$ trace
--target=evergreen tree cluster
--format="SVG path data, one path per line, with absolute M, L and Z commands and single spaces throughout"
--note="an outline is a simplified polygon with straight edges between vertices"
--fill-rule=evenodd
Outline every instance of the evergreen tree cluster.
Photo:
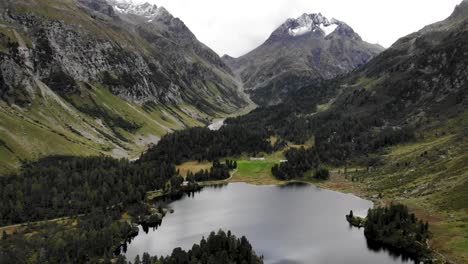
M 136 232 L 130 224 L 124 221 L 119 221 L 121 216 L 121 211 L 113 209 L 112 210 L 96 211 L 84 217 L 70 220 L 61 224 L 49 223 L 44 226 L 37 227 L 31 226 L 17 234 L 8 235 L 4 235 L 0 241 L 0 263 L 35 263 L 39 264 L 46 263 L 110 263 L 110 259 L 114 258 L 114 252 L 115 246 L 126 240 L 130 234 Z
M 302 147 L 300 148 L 292 148 L 285 152 L 285 156 L 288 161 L 279 164 L 275 164 L 272 169 L 272 174 L 277 178 L 281 180 L 289 180 L 297 178 L 303 178 L 304 173 L 312 169 L 318 169 L 320 162 L 319 156 L 314 148 L 307 148 Z
M 430 255 L 430 250 L 428 247 L 426 242 L 430 236 L 429 227 L 428 223 L 417 219 L 413 213 L 410 214 L 406 206 L 399 204 L 393 204 L 388 207 L 381 207 L 373 209 L 369 209 L 367 216 L 367 220 L 364 225 L 365 229 L 364 233 L 368 241 L 375 245 L 387 247 L 393 249 L 420 260 L 428 258 Z
M 257 256 L 253 250 L 251 245 L 247 239 L 244 236 L 239 239 L 229 231 L 227 233 L 221 230 L 216 233 L 212 232 L 207 239 L 203 238 L 202 239 L 199 244 L 194 244 L 190 250 L 185 251 L 180 248 L 175 248 L 170 256 L 164 257 L 152 257 L 146 253 L 141 258 L 138 255 L 133 262 L 133 264 L 212 264 L 258 264 L 263 263 L 262 258 Z M 122 257 L 118 263 L 122 264 L 127 263 Z
M 330 177 L 330 173 L 327 169 L 323 168 L 320 168 L 316 170 L 314 174 L 314 178 L 320 180 L 328 180 Z
M 141 157 L 140 162 L 143 162 L 162 159 L 171 164 L 179 164 L 191 160 L 206 161 L 204 160 L 212 161 L 223 157 L 236 156 L 245 153 L 272 152 L 272 147 L 269 141 L 269 134 L 261 126 L 254 129 L 240 125 L 235 125 L 231 126 L 223 126 L 219 131 L 212 131 L 207 128 L 196 127 L 174 132 L 163 137 L 156 147 L 151 148 Z
M 19 175 L 0 177 L 0 191 L 1 199 L 5 202 L 0 203 L 0 225 L 5 225 L 88 213 L 97 208 L 106 208 L 118 205 L 127 205 L 136 203 L 143 200 L 147 191 L 163 188 L 168 180 L 176 174 L 175 166 L 164 162 L 151 162 L 135 164 L 125 160 L 119 160 L 107 157 L 91 157 L 87 158 L 75 157 L 51 157 L 29 164 L 23 168 Z
M 359 157 L 366 156 L 371 153 L 375 153 L 384 148 L 414 139 L 414 133 L 412 128 L 408 127 L 385 127 L 383 121 L 375 117 L 346 117 L 339 114 L 329 113 L 315 118 L 311 125 L 320 128 L 313 131 L 315 138 L 315 147 L 316 147 L 321 159 L 329 164 L 336 165 L 344 165 L 349 159 Z
M 196 173 L 188 172 L 186 180 L 192 183 L 197 182 L 209 181 L 216 180 L 224 180 L 230 178 L 230 171 L 237 168 L 237 161 L 227 160 L 226 159 L 225 164 L 220 163 L 219 160 L 215 160 L 210 170 L 202 170 Z
M 380 116 L 374 115 L 350 115 L 338 109 L 331 110 L 309 115 L 316 110 L 315 105 L 308 102 L 302 102 L 309 97 L 293 96 L 294 100 L 290 100 L 278 105 L 256 109 L 247 115 L 226 120 L 227 127 L 231 125 L 242 125 L 250 129 L 262 127 L 271 135 L 277 135 L 282 141 L 288 141 L 298 144 L 303 144 L 313 136 L 318 155 L 322 161 L 328 164 L 341 166 L 351 159 L 357 159 L 379 151 L 386 147 L 409 141 L 415 138 L 414 130 L 411 126 L 395 127 L 388 126 L 386 121 Z M 300 90 L 299 93 L 307 93 L 307 91 Z

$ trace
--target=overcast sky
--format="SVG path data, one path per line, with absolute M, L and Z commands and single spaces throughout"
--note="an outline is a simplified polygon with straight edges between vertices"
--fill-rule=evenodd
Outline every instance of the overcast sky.
M 228 54 L 235 57 L 242 55 L 258 46 L 266 40 L 273 30 L 283 23 L 288 18 L 295 18 L 304 13 L 321 13 L 329 18 L 333 17 L 347 23 L 366 41 L 388 47 L 398 39 L 403 36 L 418 30 L 428 24 L 442 20 L 450 15 L 454 8 L 462 0 L 147 0 L 159 6 L 164 6 L 169 12 L 183 20 L 200 41 L 204 43 L 221 55 Z

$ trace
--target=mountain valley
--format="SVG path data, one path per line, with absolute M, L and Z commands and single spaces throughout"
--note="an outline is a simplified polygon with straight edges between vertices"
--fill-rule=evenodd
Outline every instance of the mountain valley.
M 335 263 L 339 259 L 347 259 L 348 263 L 468 263 L 468 0 L 462 0 L 449 17 L 401 38 L 388 48 L 366 42 L 345 22 L 314 13 L 287 20 L 277 28 L 263 44 L 241 57 L 220 56 L 198 40 L 181 19 L 174 17 L 164 7 L 127 0 L 5 0 L 0 3 L 0 177 L 0 263 L 227 263 L 304 263 L 305 259 L 319 263 Z M 274 247 L 287 241 L 296 243 L 280 249 Z M 342 215 L 342 219 L 325 219 L 329 215 Z M 344 245 L 336 240 L 354 241 Z

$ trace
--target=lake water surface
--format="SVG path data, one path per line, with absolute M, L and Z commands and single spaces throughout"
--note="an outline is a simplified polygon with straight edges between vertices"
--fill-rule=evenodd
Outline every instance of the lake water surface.
M 176 246 L 188 250 L 204 236 L 219 229 L 230 230 L 238 237 L 245 235 L 251 243 L 258 255 L 263 255 L 265 263 L 284 264 L 309 263 L 320 264 L 337 264 L 341 263 L 354 264 L 376 263 L 380 264 L 395 263 L 413 263 L 384 251 L 376 251 L 368 248 L 362 229 L 351 228 L 345 219 L 345 215 L 352 209 L 356 215 L 365 215 L 368 209 L 372 207 L 371 202 L 352 195 L 321 189 L 310 185 L 278 186 L 256 186 L 243 183 L 235 183 L 220 187 L 207 187 L 192 197 L 186 196 L 170 204 L 175 211 L 164 218 L 161 226 L 154 230 L 150 229 L 147 235 L 140 227 L 140 233 L 128 246 L 126 254 L 128 260 L 133 260 L 136 255 L 147 252 L 153 255 L 169 255 Z

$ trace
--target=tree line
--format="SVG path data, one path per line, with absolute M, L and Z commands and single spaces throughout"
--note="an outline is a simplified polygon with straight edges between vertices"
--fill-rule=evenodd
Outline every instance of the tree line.
M 130 205 L 144 200 L 147 191 L 158 189 L 162 189 L 169 180 L 177 174 L 174 165 L 159 161 L 135 164 L 123 159 L 119 160 L 107 157 L 50 157 L 25 165 L 19 174 L 0 178 L 0 194 L 3 201 L 0 205 L 0 224 L 4 225 L 34 221 L 88 213 L 96 209 L 102 209 L 118 205 Z
M 314 145 L 321 160 L 325 163 L 332 165 L 341 166 L 352 160 L 363 160 L 367 162 L 373 162 L 366 159 L 369 154 L 378 152 L 386 147 L 413 140 L 415 136 L 414 128 L 406 123 L 400 126 L 390 126 L 386 114 L 394 118 L 394 113 L 382 113 L 382 115 L 370 115 L 364 112 L 352 115 L 340 108 L 332 108 L 326 111 L 310 114 L 317 111 L 317 105 L 328 101 L 337 89 L 336 85 L 337 81 L 330 82 L 321 83 L 299 90 L 279 105 L 259 108 L 244 116 L 226 119 L 226 126 L 233 125 L 242 125 L 251 129 L 263 127 L 268 135 L 274 135 L 282 140 L 291 142 L 295 144 L 303 144 L 314 136 Z M 339 102 L 346 106 L 347 102 Z
M 431 252 L 427 245 L 427 241 L 430 237 L 429 224 L 417 219 L 414 213 L 409 213 L 408 209 L 405 205 L 397 204 L 392 204 L 387 207 L 380 207 L 373 209 L 369 209 L 364 226 L 364 233 L 368 241 L 374 245 L 387 247 L 393 249 L 417 259 L 423 261 L 430 258 Z
M 261 152 L 272 152 L 272 147 L 269 141 L 269 135 L 264 128 L 260 127 L 253 129 L 241 125 L 223 126 L 219 131 L 212 131 L 207 128 L 196 127 L 174 132 L 163 137 L 157 145 L 151 148 L 141 156 L 139 163 L 153 160 L 162 159 L 171 164 L 180 164 L 186 161 L 194 160 L 201 161 L 212 161 L 223 157 L 236 156 L 244 153 L 255 154 Z
M 227 233 L 221 230 L 216 233 L 212 231 L 206 239 L 203 237 L 199 244 L 194 244 L 190 250 L 186 251 L 180 248 L 175 248 L 170 256 L 162 257 L 151 257 L 148 253 L 144 253 L 141 258 L 138 254 L 134 259 L 133 264 L 189 264 L 193 263 L 204 264 L 230 263 L 247 264 L 259 264 L 263 263 L 263 259 L 256 255 L 251 245 L 245 236 L 238 238 L 229 231 Z M 123 256 L 118 259 L 117 264 L 127 264 L 127 262 Z
M 237 162 L 230 160 L 226 160 L 223 165 L 219 160 L 214 160 L 210 169 L 211 170 L 200 170 L 199 172 L 193 173 L 190 170 L 187 174 L 186 180 L 191 183 L 207 181 L 218 180 L 224 180 L 230 178 L 230 171 L 237 168 Z
M 18 231 L 14 234 L 8 235 L 4 232 L 0 241 L 0 263 L 107 263 L 111 263 L 111 259 L 115 258 L 114 253 L 115 247 L 128 238 L 129 234 L 136 232 L 133 226 L 125 221 L 120 221 L 122 212 L 120 209 L 114 208 L 115 209 L 93 211 L 85 217 L 74 218 L 58 223 L 48 223 L 41 226 L 29 226 L 22 230 Z
M 307 148 L 302 147 L 300 148 L 292 148 L 285 152 L 285 156 L 287 161 L 279 164 L 275 164 L 272 168 L 272 174 L 277 178 L 281 180 L 290 180 L 294 179 L 303 178 L 305 172 L 314 169 L 315 171 L 314 178 L 322 180 L 327 180 L 329 177 L 329 173 L 327 169 L 320 167 L 320 158 L 315 148 Z

